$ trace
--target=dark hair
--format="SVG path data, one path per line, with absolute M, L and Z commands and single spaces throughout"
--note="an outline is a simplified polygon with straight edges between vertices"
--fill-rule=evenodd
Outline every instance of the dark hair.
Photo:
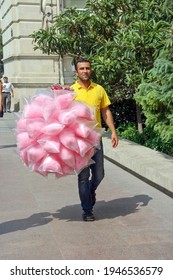
M 80 57 L 79 59 L 78 57 L 78 59 L 74 61 L 75 70 L 77 70 L 77 67 L 78 63 L 86 62 L 90 63 L 91 66 L 91 64 L 90 60 L 89 60 L 85 58 Z

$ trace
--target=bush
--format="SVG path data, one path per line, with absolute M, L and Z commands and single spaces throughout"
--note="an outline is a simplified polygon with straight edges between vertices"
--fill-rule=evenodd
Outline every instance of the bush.
M 119 136 L 139 144 L 158 151 L 165 153 L 171 156 L 173 156 L 173 140 L 165 141 L 151 128 L 149 127 L 144 128 L 143 133 L 139 133 L 134 123 L 130 123 L 126 125 L 122 124 L 117 127 L 117 132 Z

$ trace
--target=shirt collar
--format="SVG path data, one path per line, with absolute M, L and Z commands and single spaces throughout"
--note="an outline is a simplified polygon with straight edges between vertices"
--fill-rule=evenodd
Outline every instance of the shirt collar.
M 76 84 L 78 89 L 83 88 L 78 82 L 78 80 L 74 83 Z M 90 83 L 90 87 L 89 85 L 88 90 L 90 88 L 94 88 L 94 84 L 95 85 L 91 80 Z

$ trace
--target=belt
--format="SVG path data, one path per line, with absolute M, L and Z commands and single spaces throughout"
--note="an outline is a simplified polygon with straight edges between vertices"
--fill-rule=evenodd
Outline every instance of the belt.
M 9 92 L 3 92 L 1 93 L 10 94 L 10 92 Z

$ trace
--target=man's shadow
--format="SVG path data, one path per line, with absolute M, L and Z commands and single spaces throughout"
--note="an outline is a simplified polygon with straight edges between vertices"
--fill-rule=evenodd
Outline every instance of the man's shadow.
M 45 225 L 53 220 L 53 217 L 51 217 L 51 213 L 47 212 L 41 212 L 43 213 L 38 213 L 34 214 L 29 217 L 21 219 L 8 221 L 0 224 L 0 235 L 21 230 L 25 230 L 29 228 Z
M 133 197 L 129 197 L 116 199 L 109 201 L 97 201 L 94 209 L 95 211 L 96 220 L 111 219 L 121 216 L 125 216 L 140 211 L 141 207 L 147 206 L 149 202 L 152 198 L 147 195 L 143 194 L 139 195 L 137 195 Z M 53 214 L 53 217 L 61 220 L 72 221 L 81 221 L 81 210 L 80 205 L 70 205 L 57 210 L 55 214 Z
M 81 208 L 79 204 L 71 205 L 63 207 L 59 209 L 54 213 L 46 212 L 37 213 L 30 216 L 26 218 L 8 221 L 0 224 L 0 235 L 21 230 L 26 230 L 33 227 L 42 226 L 49 223 L 54 219 L 69 221 L 81 221 Z M 149 202 L 152 198 L 144 194 L 140 194 L 142 195 L 137 195 L 133 197 L 129 197 L 116 199 L 109 201 L 98 201 L 96 204 L 95 211 L 97 214 L 97 220 L 108 219 L 112 219 L 121 216 L 125 216 L 134 213 L 141 210 L 141 207 L 147 206 Z

